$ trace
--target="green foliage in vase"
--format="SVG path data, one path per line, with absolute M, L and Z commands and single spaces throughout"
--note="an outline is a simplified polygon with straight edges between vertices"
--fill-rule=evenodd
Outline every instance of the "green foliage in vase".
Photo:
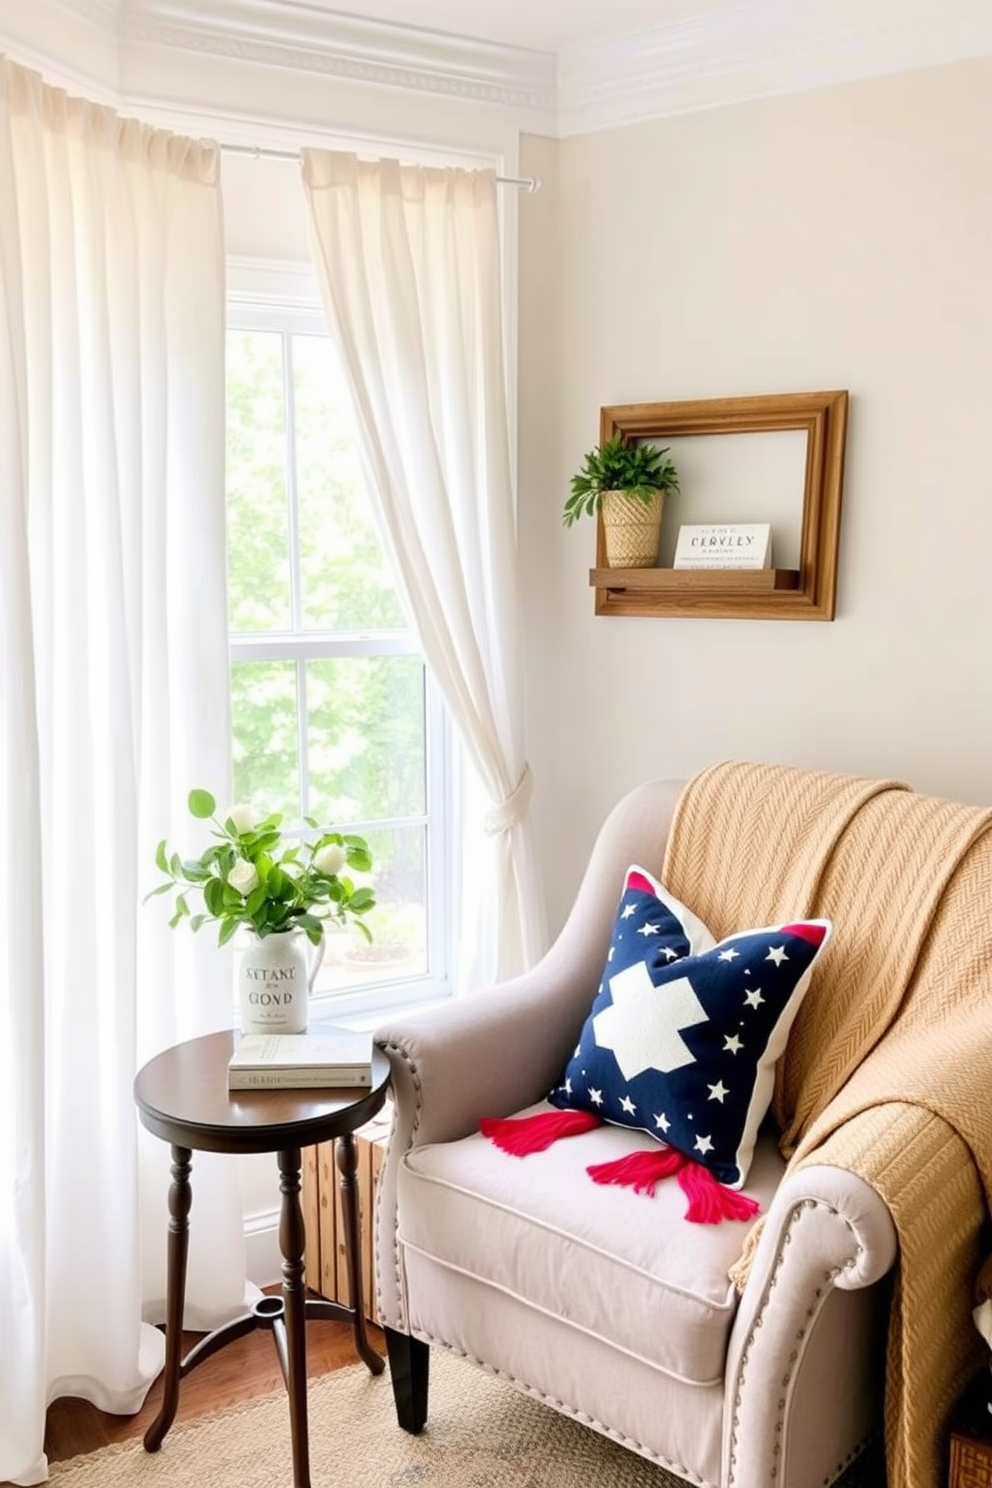
M 165 839 L 157 846 L 155 863 L 167 879 L 146 897 L 176 892 L 172 928 L 188 917 L 194 932 L 209 921 L 219 925 L 218 942 L 222 946 L 243 926 L 261 937 L 300 927 L 314 944 L 320 942 L 326 921 L 342 926 L 350 922 L 370 941 L 371 933 L 363 918 L 376 904 L 372 887 L 356 885 L 344 868 L 367 874 L 372 868 L 372 856 L 364 837 L 323 830 L 313 817 L 305 821 L 317 834 L 311 841 L 284 843 L 280 829 L 283 816 L 275 813 L 256 820 L 249 806 L 233 805 L 221 821 L 215 815 L 216 801 L 208 791 L 196 788 L 189 793 L 188 808 L 195 819 L 212 820 L 216 842 L 196 858 L 184 859 L 168 850 Z M 194 913 L 189 906 L 188 889 L 201 894 L 204 909 Z
M 570 527 L 582 514 L 591 515 L 599 510 L 604 492 L 616 490 L 649 504 L 657 490 L 679 490 L 678 474 L 667 447 L 659 449 L 649 444 L 627 444 L 622 434 L 617 433 L 584 456 L 581 468 L 571 479 L 571 496 L 566 500 L 563 513 L 563 523 Z

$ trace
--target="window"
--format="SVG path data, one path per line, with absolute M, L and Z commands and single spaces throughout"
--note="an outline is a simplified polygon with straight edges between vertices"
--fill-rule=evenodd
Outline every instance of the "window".
M 362 476 L 349 399 L 337 353 L 318 311 L 234 301 L 228 313 L 228 565 L 234 782 L 235 798 L 284 815 L 284 829 L 305 833 L 305 818 L 366 836 L 373 853 L 377 905 L 370 915 L 371 946 L 356 931 L 330 932 L 315 991 L 332 1013 L 444 991 L 448 963 L 445 907 L 448 902 L 445 767 L 448 740 L 444 715 L 398 597 Z

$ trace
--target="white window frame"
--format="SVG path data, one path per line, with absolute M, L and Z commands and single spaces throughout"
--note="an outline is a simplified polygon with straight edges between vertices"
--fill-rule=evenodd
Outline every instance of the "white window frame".
M 425 811 L 419 816 L 347 824 L 354 831 L 412 825 L 425 827 L 427 973 L 315 996 L 312 1005 L 314 1017 L 346 1017 L 356 1023 L 394 1007 L 430 1004 L 451 995 L 453 899 L 457 878 L 455 858 L 458 848 L 452 827 L 455 754 L 450 722 L 439 691 L 425 663 Z M 301 634 L 299 624 L 301 597 L 297 532 L 297 492 L 290 444 L 288 480 L 294 631 L 229 638 L 230 662 L 276 660 L 295 662 L 300 703 L 297 737 L 297 759 L 305 801 L 309 777 L 306 746 L 305 665 L 309 659 L 367 655 L 408 654 L 424 655 L 412 630 L 339 633 L 335 635 Z M 227 330 L 258 330 L 284 334 L 329 334 L 313 272 L 307 265 L 228 259 Z M 293 407 L 292 378 L 285 358 L 284 406 L 290 419 Z

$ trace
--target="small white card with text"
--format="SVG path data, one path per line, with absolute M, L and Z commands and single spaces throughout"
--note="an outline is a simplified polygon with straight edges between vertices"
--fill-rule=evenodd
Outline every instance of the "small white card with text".
M 681 525 L 673 565 L 675 569 L 703 568 L 708 569 L 763 569 L 771 566 L 771 524 L 691 524 Z

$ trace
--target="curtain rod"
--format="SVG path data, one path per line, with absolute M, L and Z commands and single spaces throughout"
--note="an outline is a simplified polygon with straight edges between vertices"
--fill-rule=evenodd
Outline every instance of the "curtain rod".
M 245 155 L 258 159 L 280 159 L 298 161 L 300 152 L 246 145 L 220 144 L 221 153 Z M 496 175 L 497 184 L 513 185 L 522 188 L 530 195 L 542 190 L 543 182 L 540 177 L 513 177 Z

